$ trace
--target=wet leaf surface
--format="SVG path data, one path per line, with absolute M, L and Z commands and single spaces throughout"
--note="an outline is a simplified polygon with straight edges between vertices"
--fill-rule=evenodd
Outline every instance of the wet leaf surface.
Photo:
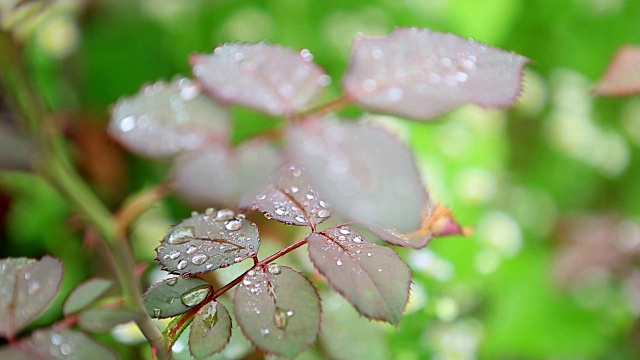
M 321 68 L 312 61 L 313 56 L 306 50 L 299 52 L 279 46 L 264 43 L 250 44 L 231 43 L 222 45 L 216 48 L 212 55 L 194 55 L 191 60 L 194 75 L 201 80 L 206 90 L 223 103 L 243 105 L 273 115 L 292 115 L 303 109 L 311 103 L 330 80 Z
M 424 29 L 399 28 L 387 36 L 362 36 L 357 39 L 352 49 L 350 68 L 342 81 L 347 93 L 366 109 L 388 113 L 418 120 L 429 120 L 468 101 L 484 107 L 505 107 L 514 103 L 522 87 L 522 70 L 527 61 L 525 57 L 451 34 L 434 32 Z
M 205 213 L 192 216 L 172 228 L 156 250 L 158 254 L 156 259 L 163 265 L 163 269 L 179 275 L 203 273 L 238 263 L 256 254 L 260 245 L 260 239 L 256 225 L 245 219 L 243 214 L 235 214 L 232 210 L 226 209 L 219 210 L 209 209 Z
M 88 332 L 102 333 L 110 331 L 117 325 L 140 319 L 144 315 L 134 311 L 123 309 L 88 309 L 80 313 L 78 319 L 78 325 L 84 330 Z
M 198 360 L 204 359 L 223 350 L 228 343 L 231 337 L 231 318 L 225 306 L 219 302 L 213 301 L 203 307 L 197 312 L 191 325 L 189 336 L 189 349 L 192 356 Z
M 314 343 L 319 330 L 320 322 L 320 302 L 315 289 L 305 277 L 291 268 L 271 263 L 266 269 L 256 268 L 249 271 L 236 290 L 234 298 L 234 309 L 237 321 L 246 337 L 258 348 L 268 353 L 293 357 Z
M 620 48 L 615 54 L 604 75 L 598 82 L 594 88 L 594 93 L 606 96 L 626 96 L 636 94 L 640 94 L 640 46 L 634 46 L 628 45 Z
M 363 235 L 346 226 L 327 228 L 320 233 L 312 233 L 307 238 L 310 257 L 314 265 L 334 289 L 345 297 L 362 315 L 372 319 L 383 320 L 395 325 L 399 323 L 408 300 L 411 277 L 411 273 L 408 267 L 392 249 L 374 244 L 365 239 Z
M 11 258 L 0 260 L 0 337 L 10 337 L 21 331 L 38 317 L 50 304 L 58 293 L 63 276 L 63 266 L 60 260 L 45 255 L 40 261 L 24 258 Z
M 282 163 L 279 153 L 271 144 L 261 141 L 248 141 L 233 149 L 228 149 L 221 146 L 209 146 L 190 153 L 178 159 L 173 171 L 173 176 L 178 194 L 192 204 L 204 207 L 213 204 L 219 204 L 230 207 L 236 207 L 239 201 L 244 197 L 253 195 L 266 186 L 271 175 L 279 169 Z
M 420 226 L 424 213 L 429 211 L 431 202 L 424 188 L 413 156 L 408 147 L 387 131 L 379 127 L 362 123 L 341 123 L 331 119 L 323 119 L 319 121 L 310 121 L 292 128 L 288 134 L 288 151 L 293 158 L 305 165 L 308 178 L 312 185 L 333 207 L 336 212 L 352 220 L 358 220 L 385 228 L 390 228 L 405 232 L 416 231 Z
M 196 149 L 207 143 L 226 143 L 229 129 L 229 115 L 227 110 L 205 95 L 201 94 L 200 86 L 197 82 L 184 78 L 167 83 L 160 81 L 143 87 L 139 93 L 130 97 L 120 99 L 113 108 L 112 115 L 108 130 L 110 134 L 129 150 L 139 155 L 154 158 L 163 158 L 173 156 L 183 151 Z
M 105 347 L 81 332 L 68 329 L 39 329 L 34 331 L 29 338 L 20 342 L 19 346 L 27 351 L 33 358 L 40 359 L 53 359 L 76 360 L 92 359 L 99 360 L 113 360 L 117 359 L 114 353 Z
M 262 212 L 269 218 L 291 225 L 306 226 L 314 226 L 331 217 L 331 208 L 311 187 L 306 179 L 304 166 L 296 165 L 287 165 L 277 174 L 268 188 L 246 201 L 242 202 L 241 206 Z
M 211 286 L 205 281 L 198 278 L 191 278 L 173 277 L 154 284 L 147 290 L 143 296 L 145 307 L 149 315 L 155 318 L 163 318 L 175 316 L 184 313 L 203 300 L 211 291 Z
M 92 278 L 78 285 L 68 296 L 63 305 L 63 314 L 68 315 L 79 311 L 90 305 L 108 290 L 112 286 L 113 282 L 110 280 L 99 278 Z

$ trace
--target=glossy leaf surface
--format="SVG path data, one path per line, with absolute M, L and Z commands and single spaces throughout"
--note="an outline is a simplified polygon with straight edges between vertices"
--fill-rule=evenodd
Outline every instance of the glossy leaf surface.
M 232 210 L 224 209 L 217 211 L 210 209 L 203 214 L 199 214 L 184 220 L 178 225 L 173 227 L 161 242 L 160 246 L 156 249 L 158 254 L 156 259 L 162 264 L 164 269 L 172 273 L 183 275 L 188 274 L 196 274 L 211 271 L 240 262 L 256 254 L 260 244 L 260 239 L 256 225 L 245 219 L 243 214 L 235 214 Z
M 53 359 L 76 360 L 92 359 L 101 360 L 115 360 L 117 356 L 108 349 L 81 332 L 68 329 L 57 329 L 49 328 L 35 330 L 28 339 L 24 340 L 20 343 L 21 348 L 25 349 L 34 359 Z
M 308 106 L 328 83 L 329 78 L 319 66 L 312 62 L 313 57 L 306 49 L 299 52 L 279 46 L 264 43 L 250 44 L 233 43 L 221 45 L 210 55 L 196 55 L 192 57 L 193 72 L 202 82 L 206 90 L 223 103 L 244 105 L 272 115 L 291 115 Z
M 225 306 L 219 302 L 215 301 L 205 305 L 197 312 L 191 325 L 189 336 L 189 349 L 192 356 L 198 360 L 204 359 L 223 350 L 228 343 L 231 337 L 231 318 Z
M 63 265 L 59 260 L 45 255 L 40 261 L 24 258 L 11 258 L 0 260 L 0 337 L 10 337 L 21 331 L 38 317 L 49 305 L 58 293 L 63 276 Z
M 202 301 L 211 291 L 211 286 L 205 281 L 198 278 L 191 278 L 173 277 L 154 284 L 147 290 L 143 296 L 145 307 L 149 315 L 155 318 L 163 318 L 175 316 L 184 313 Z
M 310 121 L 292 128 L 288 134 L 290 156 L 305 165 L 308 178 L 314 188 L 331 203 L 337 213 L 350 219 L 362 221 L 386 228 L 394 228 L 404 232 L 412 232 L 419 228 L 425 212 L 430 210 L 431 203 L 425 191 L 413 156 L 408 147 L 387 131 L 379 127 L 360 123 L 342 123 L 327 119 L 320 121 Z
M 252 269 L 245 276 L 236 290 L 234 298 L 234 309 L 237 321 L 246 337 L 258 348 L 268 353 L 293 357 L 314 343 L 319 330 L 320 322 L 320 302 L 315 289 L 303 275 L 288 267 L 270 263 L 266 270 L 259 268 Z
M 599 80 L 594 89 L 594 92 L 599 95 L 610 96 L 626 96 L 636 94 L 640 94 L 640 46 L 629 46 L 621 47 L 614 56 L 603 77 Z
M 357 39 L 352 50 L 350 67 L 344 78 L 343 84 L 348 94 L 366 109 L 388 113 L 418 120 L 431 119 L 468 101 L 484 107 L 505 107 L 514 103 L 522 87 L 522 70 L 527 61 L 525 57 L 451 34 L 434 32 L 426 29 L 415 29 L 399 28 L 387 36 L 376 37 L 362 36 Z
M 198 83 L 185 78 L 166 83 L 161 81 L 143 87 L 139 93 L 131 97 L 120 99 L 113 108 L 112 115 L 108 130 L 110 134 L 129 150 L 139 155 L 155 158 L 162 158 L 175 155 L 185 150 L 192 150 L 212 142 L 227 143 L 229 115 L 227 110 L 208 97 L 201 94 Z
M 242 197 L 253 195 L 266 186 L 271 175 L 275 173 L 281 165 L 281 160 L 279 154 L 273 146 L 267 143 L 259 141 L 250 141 L 230 150 L 220 146 L 211 146 L 186 154 L 177 161 L 173 171 L 173 176 L 178 194 L 194 205 L 207 206 L 218 204 L 235 208 Z
M 111 331 L 116 325 L 123 324 L 131 321 L 135 321 L 143 316 L 143 314 L 134 311 L 123 309 L 99 309 L 89 309 L 81 312 L 78 317 L 78 324 L 84 331 L 99 333 Z
M 78 285 L 68 296 L 63 305 L 63 313 L 66 315 L 72 314 L 85 308 L 91 304 L 107 291 L 112 286 L 113 282 L 110 280 L 99 278 L 92 278 Z
M 305 171 L 303 167 L 299 165 L 287 165 L 275 176 L 273 181 L 267 189 L 259 193 L 248 201 L 241 203 L 241 206 L 257 210 L 265 214 L 269 218 L 291 225 L 306 226 L 315 226 L 331 216 L 331 208 L 309 185 L 305 175 Z
M 312 233 L 307 237 L 310 258 L 318 271 L 323 274 L 331 286 L 348 300 L 363 315 L 372 319 L 383 320 L 395 325 L 399 323 L 408 300 L 411 277 L 411 273 L 408 267 L 392 249 L 371 243 L 365 239 L 363 235 L 346 226 L 327 228 L 320 233 Z

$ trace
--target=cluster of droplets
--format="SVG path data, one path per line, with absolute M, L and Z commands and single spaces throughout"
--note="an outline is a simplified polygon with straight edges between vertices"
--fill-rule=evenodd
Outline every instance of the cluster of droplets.
M 74 358 L 74 350 L 75 346 L 74 342 L 67 338 L 64 333 L 54 330 L 49 331 L 40 331 L 34 332 L 32 338 L 39 348 L 46 348 L 49 355 L 53 358 Z
M 326 229 L 322 232 L 325 234 L 325 242 L 322 250 L 327 253 L 337 251 L 339 255 L 335 259 L 335 265 L 339 267 L 343 266 L 347 258 L 355 257 L 358 258 L 362 256 L 372 257 L 373 253 L 371 248 L 373 245 L 365 240 L 363 236 L 347 226 L 342 226 Z M 353 270 L 360 272 L 362 270 L 354 268 Z M 323 259 L 327 259 L 327 255 L 323 255 Z

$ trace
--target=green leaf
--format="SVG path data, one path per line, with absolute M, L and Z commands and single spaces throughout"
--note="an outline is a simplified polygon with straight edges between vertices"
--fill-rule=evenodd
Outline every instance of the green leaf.
M 94 332 L 98 333 L 107 332 L 113 329 L 117 325 L 140 319 L 144 315 L 134 311 L 123 309 L 89 309 L 79 313 L 78 324 L 83 330 L 89 332 Z
M 201 308 L 196 314 L 192 323 L 189 338 L 189 347 L 191 355 L 198 360 L 204 359 L 223 350 L 229 342 L 231 335 L 231 319 L 226 307 L 217 301 L 213 301 Z
M 189 312 L 176 317 L 169 323 L 165 329 L 162 334 L 164 339 L 165 345 L 165 349 L 168 353 L 170 351 L 183 332 L 189 327 L 194 318 L 194 312 Z
M 163 269 L 179 275 L 189 275 L 212 271 L 240 262 L 256 254 L 260 244 L 260 239 L 256 225 L 246 220 L 242 214 L 235 214 L 232 210 L 226 209 L 216 211 L 210 208 L 206 213 L 193 216 L 189 218 L 172 228 L 156 250 L 158 254 L 156 259 L 163 265 Z
M 63 312 L 65 315 L 69 315 L 79 311 L 85 308 L 91 304 L 107 291 L 111 287 L 113 283 L 111 280 L 99 278 L 92 278 L 78 285 L 68 296 L 63 305 Z
M 408 267 L 392 249 L 371 243 L 365 239 L 363 235 L 346 226 L 327 228 L 319 233 L 312 233 L 307 237 L 309 254 L 313 264 L 335 290 L 341 294 L 363 315 L 369 318 L 386 321 L 395 325 L 399 323 L 408 300 L 411 278 L 411 272 Z
M 234 310 L 238 324 L 247 338 L 258 348 L 268 353 L 293 357 L 314 343 L 319 330 L 320 320 L 320 303 L 318 295 L 315 289 L 305 277 L 291 268 L 270 263 L 266 271 L 262 268 L 256 268 L 249 270 L 236 290 L 234 298 Z
M 60 260 L 46 256 L 39 261 L 25 258 L 8 258 L 0 261 L 0 336 L 11 337 L 26 327 L 42 313 L 53 300 L 58 292 L 63 275 L 63 266 Z
M 79 360 L 83 359 L 104 360 L 115 360 L 116 356 L 108 349 L 81 332 L 68 329 L 58 329 L 49 328 L 45 329 L 38 329 L 31 334 L 31 337 L 20 342 L 20 348 L 25 349 L 33 359 L 50 359 Z
M 147 290 L 143 296 L 145 307 L 150 316 L 157 318 L 165 318 L 183 314 L 203 300 L 211 293 L 211 285 L 199 278 L 191 278 L 173 277 L 154 284 Z

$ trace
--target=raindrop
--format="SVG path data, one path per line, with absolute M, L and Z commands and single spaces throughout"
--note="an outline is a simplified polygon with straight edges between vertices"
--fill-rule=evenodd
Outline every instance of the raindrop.
M 212 216 L 216 213 L 216 209 L 210 207 L 205 210 L 205 214 L 211 216 Z
M 195 237 L 194 231 L 194 227 L 190 226 L 186 226 L 184 227 L 180 227 L 176 228 L 169 234 L 168 239 L 168 243 L 173 244 L 181 244 L 191 240 Z
M 208 328 L 212 328 L 217 322 L 218 321 L 217 306 L 217 302 L 210 303 L 207 309 L 207 313 L 203 315 L 203 321 Z
M 297 193 L 299 191 L 299 187 L 294 185 L 295 186 L 291 186 L 291 189 L 290 187 L 292 193 Z
M 119 124 L 120 130 L 123 132 L 128 132 L 134 129 L 135 127 L 136 121 L 135 117 L 131 116 L 129 116 L 122 119 Z
M 326 209 L 323 209 L 317 212 L 317 216 L 321 218 L 326 218 L 330 216 L 331 215 L 330 211 Z
M 266 199 L 266 194 L 258 194 L 257 196 L 256 194 L 256 199 L 258 200 L 262 200 Z
M 305 61 L 312 61 L 314 57 L 308 49 L 304 49 L 300 51 L 300 54 Z
M 301 175 L 301 171 L 298 169 L 296 169 L 294 168 L 292 173 L 294 177 L 300 177 Z
M 313 200 L 315 198 L 312 194 L 308 193 L 307 195 L 306 193 L 306 198 L 309 200 Z
M 388 89 L 387 94 L 389 98 L 389 100 L 393 102 L 401 100 L 404 94 L 402 89 L 398 87 L 392 87 Z
M 324 74 L 319 77 L 319 83 L 321 86 L 325 86 L 325 87 L 330 85 L 332 81 L 331 77 L 328 75 Z
M 239 220 L 237 220 L 233 219 L 235 220 L 230 220 L 225 224 L 225 228 L 230 231 L 236 231 L 242 228 L 242 222 Z
M 39 291 L 41 287 L 39 282 L 36 281 L 31 284 L 30 285 L 28 288 L 28 293 L 29 295 L 33 295 Z
M 64 339 L 63 340 L 63 336 L 57 333 L 55 333 L 51 335 L 51 343 L 56 346 L 57 346 L 61 345 Z
M 70 344 L 65 344 L 67 343 L 60 345 L 60 350 L 61 354 L 67 356 L 71 354 L 72 350 L 72 348 Z
M 269 334 L 270 332 L 270 330 L 266 328 L 261 329 L 260 331 L 263 336 Z
M 343 264 L 341 260 L 337 260 L 336 263 L 337 266 L 342 266 Z
M 169 255 L 169 257 L 171 260 L 175 260 L 176 259 L 181 255 L 179 251 L 174 251 L 176 250 L 172 251 Z
M 243 284 L 246 286 L 248 286 L 252 284 L 251 280 L 245 277 L 243 280 Z
M 178 278 L 177 277 L 173 277 L 169 279 L 166 282 L 166 283 L 168 286 L 172 286 L 176 284 L 178 280 Z
M 188 247 L 186 251 L 187 254 L 192 254 L 194 253 L 199 249 L 195 246 L 192 245 Z
M 219 221 L 225 221 L 233 219 L 235 215 L 234 211 L 229 209 L 220 209 L 216 215 L 216 220 Z
M 208 256 L 204 254 L 196 254 L 198 255 L 194 255 L 191 260 L 194 265 L 201 265 L 205 263 L 208 259 Z
M 210 287 L 206 284 L 205 286 L 199 287 L 185 293 L 181 296 L 181 300 L 184 305 L 190 307 L 194 306 L 200 303 L 209 295 L 210 291 Z
M 285 215 L 286 211 L 287 210 L 283 207 L 276 207 L 274 211 L 275 214 L 280 215 L 280 216 Z
M 239 62 L 243 60 L 244 58 L 244 54 L 240 52 L 239 52 L 235 54 L 233 58 L 234 58 L 235 61 Z
M 367 254 L 368 257 L 371 257 L 372 255 L 371 251 L 370 253 L 369 251 Z
M 178 270 L 182 270 L 186 268 L 187 266 L 187 261 L 185 260 L 180 260 L 177 265 L 178 266 L 176 266 Z
M 341 227 L 339 230 L 340 234 L 346 235 L 350 234 L 350 230 L 349 229 L 345 227 Z
M 357 236 L 355 236 L 352 240 L 353 242 L 358 243 L 362 243 L 363 241 L 361 237 Z
M 277 264 L 270 264 L 268 267 L 268 272 L 275 275 L 280 274 L 281 270 L 280 266 Z
M 201 89 L 198 83 L 193 82 L 188 79 L 184 78 L 179 81 L 180 92 L 180 96 L 183 100 L 188 101 L 195 99 L 201 93 Z
M 286 315 L 290 317 L 294 315 L 294 311 L 293 310 L 289 310 L 285 313 L 288 314 Z
M 158 318 L 160 317 L 162 313 L 161 309 L 157 308 L 154 308 L 153 311 L 153 317 Z
M 288 318 L 287 313 L 286 311 L 278 307 L 277 306 L 274 316 L 274 321 L 276 325 L 279 329 L 284 330 L 286 327 L 288 322 Z
M 297 215 L 294 219 L 295 220 L 298 222 L 302 223 L 306 223 L 306 221 L 305 217 L 301 215 Z
M 235 259 L 234 257 L 234 262 L 237 263 L 242 262 L 244 259 L 241 257 L 236 257 Z

